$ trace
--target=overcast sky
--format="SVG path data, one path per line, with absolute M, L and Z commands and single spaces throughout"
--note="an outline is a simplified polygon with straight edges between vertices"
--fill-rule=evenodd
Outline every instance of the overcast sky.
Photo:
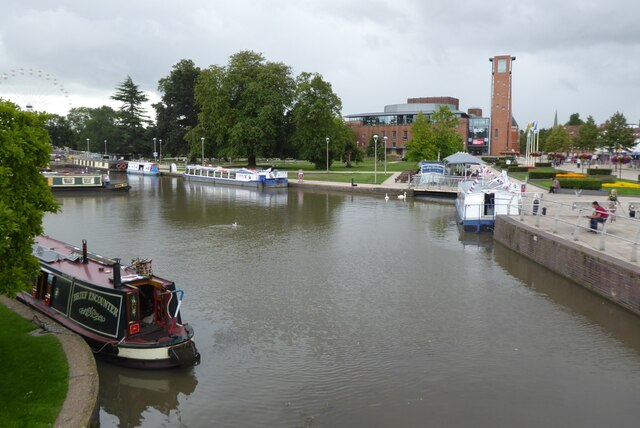
M 143 0 L 78 1 L 58 0 L 3 0 L 0 18 L 0 77 L 0 95 L 28 83 L 34 103 L 58 104 L 57 98 L 74 107 L 120 106 L 109 98 L 127 75 L 154 101 L 158 101 L 157 84 L 182 59 L 191 59 L 199 68 L 227 64 L 230 56 L 244 49 L 262 53 L 268 61 L 285 63 L 297 74 L 304 71 L 320 73 L 343 102 L 343 115 L 382 111 L 385 105 L 400 104 L 413 97 L 450 96 L 460 99 L 460 110 L 481 107 L 485 116 L 490 116 L 491 57 L 508 54 L 517 58 L 513 65 L 513 112 L 521 127 L 536 119 L 544 127 L 552 126 L 556 110 L 560 124 L 575 112 L 584 120 L 591 115 L 600 124 L 619 110 L 631 124 L 640 121 L 640 2 L 633 0 L 531 0 L 527 2 L 495 0 L 474 1 L 384 0 L 189 0 L 185 1 Z M 69 97 L 59 97 L 51 88 L 67 93 Z M 25 76 L 14 70 L 27 70 Z

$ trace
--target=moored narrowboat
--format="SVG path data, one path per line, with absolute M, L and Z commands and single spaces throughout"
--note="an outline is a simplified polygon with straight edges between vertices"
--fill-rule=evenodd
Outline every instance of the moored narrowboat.
M 176 288 L 174 283 L 153 274 L 151 261 L 136 259 L 128 266 L 122 266 L 119 259 L 112 259 L 89 253 L 84 239 L 82 248 L 72 246 L 47 236 L 38 236 L 33 245 L 33 255 L 39 259 L 41 271 L 34 281 L 31 293 L 25 292 L 18 294 L 17 299 L 46 315 L 83 337 L 97 356 L 121 365 L 142 368 L 166 368 L 199 364 L 200 356 L 193 341 L 194 332 L 191 326 L 184 322 L 179 311 L 185 292 Z
M 128 161 L 127 166 L 126 172 L 129 174 L 160 176 L 160 168 L 159 164 L 153 162 L 145 161 Z
M 192 165 L 187 165 L 183 176 L 185 180 L 200 181 L 223 185 L 258 188 L 284 188 L 288 187 L 287 171 L 279 171 L 274 168 L 269 168 L 266 170 L 253 170 L 245 168 L 232 168 Z
M 108 175 L 103 175 L 99 173 L 87 173 L 79 171 L 74 172 L 72 171 L 55 171 L 43 173 L 49 187 L 55 193 L 84 192 L 125 192 L 129 191 L 131 187 L 127 181 L 111 181 Z

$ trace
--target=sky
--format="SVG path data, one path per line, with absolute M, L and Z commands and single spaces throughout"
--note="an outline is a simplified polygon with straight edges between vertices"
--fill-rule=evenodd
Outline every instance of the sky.
M 534 120 L 543 128 L 552 127 L 557 113 L 558 123 L 567 123 L 571 114 L 578 113 L 584 121 L 590 115 L 600 125 L 618 111 L 636 126 L 640 118 L 640 2 L 633 0 L 612 0 L 608 2 L 588 0 L 473 1 L 385 0 L 188 0 L 176 1 L 154 0 L 103 1 L 69 0 L 3 0 L 0 16 L 0 98 L 12 94 L 14 100 L 63 115 L 72 107 L 121 106 L 110 98 L 127 76 L 156 103 L 161 97 L 157 90 L 158 80 L 169 75 L 173 66 L 187 58 L 201 68 L 227 65 L 231 55 L 247 49 L 262 54 L 267 61 L 283 63 L 291 67 L 294 77 L 302 72 L 320 73 L 342 100 L 342 115 L 384 111 L 384 105 L 405 104 L 408 98 L 444 96 L 459 98 L 461 111 L 481 107 L 485 117 L 490 116 L 491 92 L 491 58 L 498 55 L 515 55 L 512 77 L 513 114 L 521 129 Z

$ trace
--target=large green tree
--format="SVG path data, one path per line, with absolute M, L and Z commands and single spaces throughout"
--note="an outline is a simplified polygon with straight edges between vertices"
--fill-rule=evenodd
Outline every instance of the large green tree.
M 145 133 L 144 126 L 149 123 L 143 104 L 148 101 L 148 96 L 135 84 L 130 76 L 127 76 L 125 80 L 116 87 L 116 93 L 111 98 L 122 103 L 119 110 L 120 116 L 120 125 L 123 131 L 124 143 L 128 151 L 143 154 L 150 154 L 152 148 L 145 140 Z
M 407 160 L 417 162 L 424 160 L 436 160 L 438 153 L 438 148 L 437 146 L 433 127 L 430 121 L 429 117 L 420 112 L 411 125 L 411 131 L 412 139 L 406 145 L 407 150 L 406 155 Z
M 588 115 L 586 122 L 580 126 L 577 137 L 573 145 L 580 150 L 592 152 L 596 149 L 599 143 L 600 135 L 600 131 L 597 126 L 593 117 Z
M 340 98 L 333 92 L 331 84 L 325 81 L 320 74 L 303 72 L 296 78 L 296 86 L 295 103 L 290 115 L 293 129 L 292 136 L 293 145 L 297 152 L 299 158 L 306 160 L 314 164 L 317 169 L 323 169 L 327 162 L 327 149 L 326 138 L 329 138 L 329 167 L 333 160 L 342 156 L 349 137 L 355 142 L 353 135 L 346 132 L 341 126 L 345 126 L 342 120 L 336 121 L 336 118 L 340 118 L 342 106 Z
M 195 128 L 198 122 L 198 114 L 200 110 L 195 100 L 195 86 L 201 71 L 191 60 L 182 60 L 175 65 L 168 76 L 159 80 L 158 89 L 162 95 L 160 103 L 154 104 L 156 112 L 156 138 L 163 140 L 163 152 L 172 155 L 187 154 L 190 150 L 185 140 L 185 136 L 189 130 Z
M 0 284 L 0 293 L 13 296 L 18 292 L 27 289 L 32 278 L 38 272 L 39 263 L 31 254 L 34 237 L 43 233 L 42 220 L 44 212 L 56 212 L 58 206 L 40 171 L 50 160 L 51 146 L 48 132 L 44 127 L 48 115 L 21 111 L 15 104 L 0 101 Z
M 601 147 L 606 147 L 609 151 L 609 153 L 614 153 L 620 151 L 629 150 L 634 144 L 633 130 L 627 126 L 627 121 L 624 115 L 617 111 L 605 124 L 602 135 L 601 142 Z
M 198 116 L 198 126 L 189 132 L 186 137 L 190 144 L 192 158 L 201 151 L 201 137 L 209 144 L 206 155 L 233 157 L 247 157 L 249 166 L 256 166 L 256 158 L 276 156 L 283 151 L 287 136 L 286 112 L 291 109 L 294 97 L 295 82 L 291 75 L 291 68 L 281 63 L 267 62 L 261 54 L 250 51 L 241 51 L 231 57 L 229 63 L 225 68 L 213 66 L 203 71 L 196 85 L 195 92 L 196 101 L 201 110 Z
M 584 124 L 584 122 L 580 117 L 579 113 L 573 113 L 572 115 L 571 113 L 569 120 L 565 125 L 566 126 L 579 126 Z
M 559 153 L 567 151 L 571 149 L 572 145 L 571 137 L 564 126 L 560 125 L 554 127 L 546 138 L 544 145 L 544 151 L 549 152 Z

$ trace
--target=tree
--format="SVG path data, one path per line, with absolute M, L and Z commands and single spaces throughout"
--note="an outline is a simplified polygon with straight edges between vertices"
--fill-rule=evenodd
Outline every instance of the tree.
M 164 152 L 172 155 L 185 154 L 190 152 L 185 140 L 186 133 L 197 126 L 199 109 L 195 99 L 195 86 L 201 71 L 191 60 L 182 60 L 175 65 L 168 76 L 159 80 L 158 89 L 162 95 L 161 102 L 153 105 L 156 111 L 156 137 L 163 140 Z
M 601 142 L 602 146 L 608 148 L 610 154 L 623 150 L 629 150 L 634 145 L 634 138 L 632 129 L 627 126 L 627 122 L 625 117 L 621 112 L 616 112 L 605 124 L 603 131 Z
M 72 147 L 77 140 L 70 123 L 67 118 L 59 115 L 51 115 L 46 121 L 44 125 L 48 132 L 51 140 L 54 147 Z
M 208 143 L 214 142 L 211 148 L 207 147 L 208 151 L 214 155 L 233 157 L 247 157 L 249 166 L 256 166 L 256 157 L 261 156 L 273 156 L 283 151 L 287 135 L 286 112 L 291 109 L 294 97 L 295 82 L 291 75 L 291 68 L 283 64 L 267 62 L 261 54 L 249 51 L 242 51 L 232 56 L 226 69 L 214 65 L 203 72 L 196 84 L 195 93 L 196 102 L 201 109 L 198 119 L 198 126 L 186 134 L 191 147 L 191 154 L 200 153 L 200 138 L 204 137 Z
M 442 106 L 432 114 L 431 120 L 434 130 L 436 145 L 440 154 L 443 158 L 463 150 L 464 148 L 464 143 L 462 138 L 457 131 L 459 120 L 451 111 L 448 106 Z
M 565 125 L 566 126 L 579 126 L 584 124 L 584 122 L 580 117 L 579 113 L 573 113 L 572 115 L 571 113 L 569 120 Z
M 575 146 L 581 150 L 586 151 L 594 151 L 599 143 L 600 135 L 600 131 L 597 126 L 592 116 L 588 116 L 587 121 L 579 127 L 578 135 L 575 142 Z
M 139 89 L 139 88 L 128 75 L 124 81 L 116 87 L 116 92 L 111 98 L 122 103 L 120 110 L 120 125 L 124 132 L 125 146 L 128 152 L 151 152 L 151 150 L 145 146 L 143 141 L 144 135 L 144 129 L 143 125 L 148 123 L 148 119 L 145 114 L 145 110 L 142 104 L 148 101 L 147 95 Z
M 432 160 L 437 158 L 438 150 L 434 133 L 429 117 L 420 112 L 412 124 L 411 127 L 412 140 L 406 144 L 407 151 L 406 156 L 407 160 L 418 162 L 424 160 Z
M 546 139 L 545 143 L 543 147 L 546 152 L 556 152 L 554 153 L 562 152 L 570 150 L 571 146 L 571 137 L 564 126 L 559 125 L 553 128 L 550 132 Z
M 296 78 L 296 91 L 294 105 L 290 115 L 292 124 L 292 143 L 300 158 L 313 163 L 317 169 L 324 168 L 326 164 L 326 138 L 329 137 L 329 163 L 336 158 L 336 154 L 343 155 L 349 137 L 339 137 L 350 135 L 341 129 L 344 124 L 341 118 L 337 124 L 336 118 L 340 118 L 342 105 L 340 98 L 333 92 L 331 84 L 323 80 L 321 74 L 303 72 Z M 353 143 L 355 144 L 355 137 L 350 137 Z
M 44 212 L 56 212 L 59 207 L 39 170 L 49 164 L 51 149 L 49 135 L 44 126 L 48 115 L 21 111 L 15 104 L 0 101 L 0 236 L 0 293 L 13 297 L 16 293 L 27 289 L 31 280 L 39 271 L 39 263 L 31 254 L 34 237 L 43 233 L 42 220 Z

